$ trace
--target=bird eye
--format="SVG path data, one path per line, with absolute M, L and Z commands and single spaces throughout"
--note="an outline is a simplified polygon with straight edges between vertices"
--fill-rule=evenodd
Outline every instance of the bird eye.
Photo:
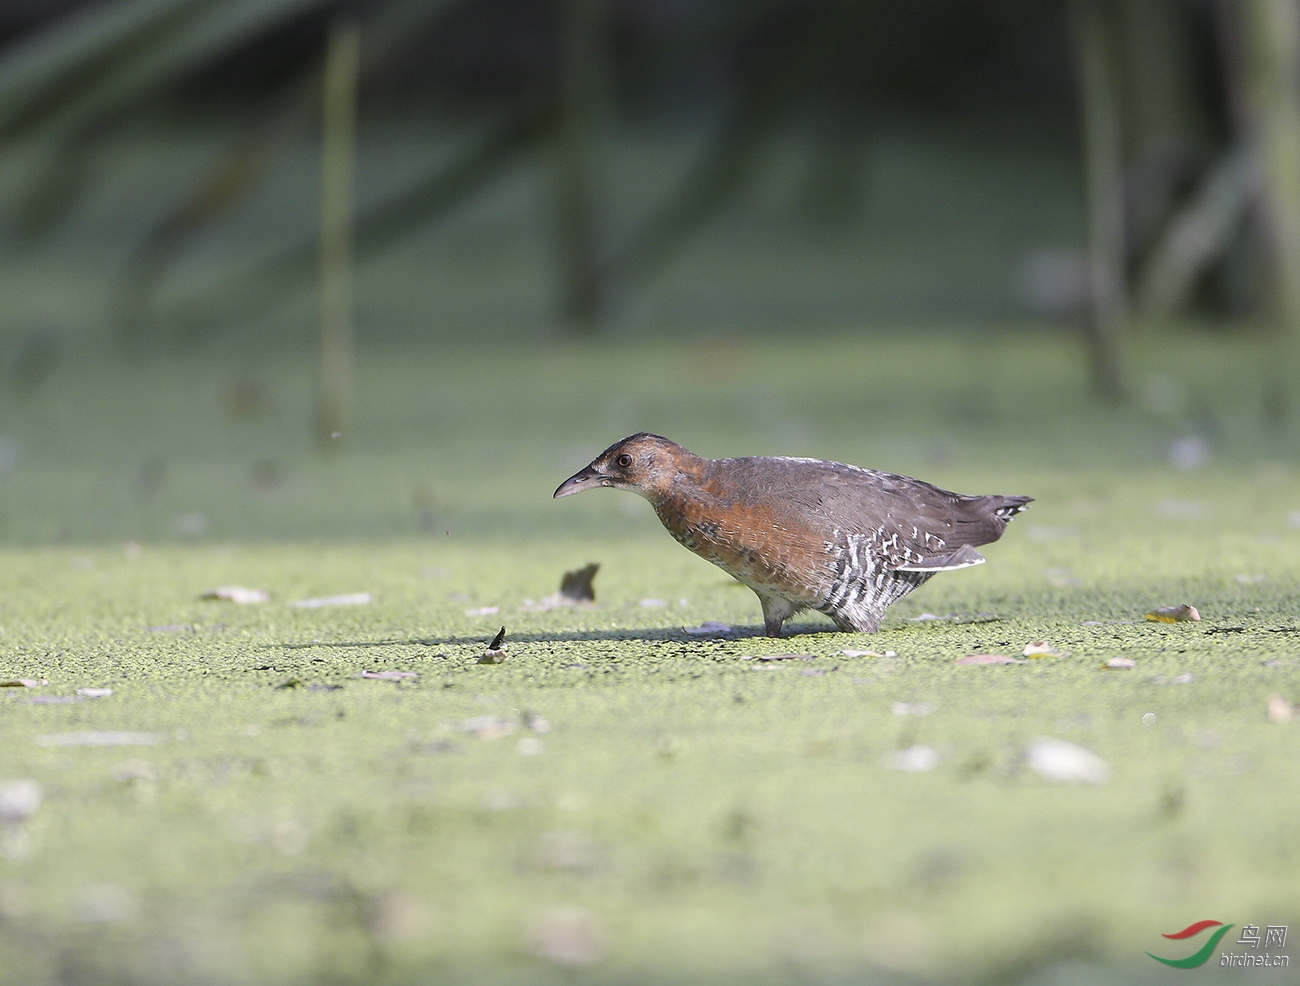
M 615 463 L 621 468 L 629 468 L 632 464 L 633 460 L 631 455 L 624 453 L 618 456 Z

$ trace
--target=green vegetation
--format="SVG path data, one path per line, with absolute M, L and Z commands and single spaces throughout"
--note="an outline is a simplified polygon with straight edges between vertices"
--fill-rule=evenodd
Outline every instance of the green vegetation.
M 361 354 L 355 426 L 332 456 L 314 451 L 305 363 L 270 358 L 244 374 L 228 353 L 129 363 L 63 364 L 29 401 L 6 403 L 0 563 L 0 679 L 47 679 L 48 686 L 0 688 L 0 780 L 37 780 L 44 803 L 1 831 L 0 983 L 377 983 L 1159 981 L 1171 974 L 1143 955 L 1193 952 L 1159 937 L 1202 918 L 1300 929 L 1300 722 L 1269 721 L 1268 696 L 1300 702 L 1300 484 L 1294 438 L 1263 430 L 1257 351 L 1247 338 L 1149 339 L 1133 356 L 1138 399 L 1125 410 L 1091 402 L 1070 340 L 1050 333 L 898 334 L 875 337 L 511 349 Z M 1025 493 L 1039 498 L 978 569 L 941 576 L 894 608 L 879 636 L 830 634 L 820 617 L 797 618 L 791 640 L 762 639 L 755 597 L 671 542 L 639 499 L 609 492 L 552 503 L 553 486 L 610 442 L 641 427 L 663 432 L 705 454 L 783 453 L 825 456 L 912 473 L 962 491 Z M 1047 781 L 1026 766 L 1025 748 L 1042 735 L 1073 741 L 1106 759 L 1111 776 L 1098 786 Z M 586 561 L 600 562 L 594 607 L 530 609 Z M 1063 654 L 1007 666 L 957 666 L 967 653 L 1019 654 L 1034 639 Z M 86 730 L 149 733 L 150 746 L 60 746 Z M 1201 609 L 1201 623 L 1142 623 L 1146 610 L 1185 601 Z M 248 606 L 199 598 L 230 583 L 267 590 L 271 601 Z M 939 754 L 931 771 L 890 770 L 894 752 L 920 744 Z M 1203 468 L 1179 472 L 1165 461 L 1171 441 L 1209 452 Z M 370 604 L 301 609 L 292 601 L 368 591 Z M 475 663 L 499 625 L 507 625 L 508 663 Z M 738 628 L 734 637 L 691 637 L 682 631 L 712 619 Z M 397 681 L 359 678 L 380 669 L 416 672 Z M 814 654 L 813 660 L 745 660 L 783 652 Z M 986 622 L 908 621 L 924 612 Z M 1132 670 L 1102 670 L 1116 656 L 1134 660 Z

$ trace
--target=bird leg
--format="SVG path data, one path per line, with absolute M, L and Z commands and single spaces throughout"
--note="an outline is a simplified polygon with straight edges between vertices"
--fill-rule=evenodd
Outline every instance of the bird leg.
M 778 638 L 782 636 L 782 624 L 801 607 L 782 597 L 758 594 L 761 603 L 764 619 L 766 636 Z

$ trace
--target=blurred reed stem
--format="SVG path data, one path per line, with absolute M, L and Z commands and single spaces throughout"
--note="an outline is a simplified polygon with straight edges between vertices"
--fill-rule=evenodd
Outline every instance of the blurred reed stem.
M 1263 227 L 1272 247 L 1277 311 L 1276 356 L 1267 372 L 1266 419 L 1278 426 L 1295 416 L 1296 378 L 1300 371 L 1300 4 L 1295 0 L 1246 0 L 1244 29 L 1249 77 L 1247 87 L 1255 139 L 1260 153 Z
M 316 435 L 326 447 L 334 447 L 344 432 L 350 415 L 353 371 L 352 281 L 352 228 L 356 109 L 359 68 L 360 33 L 355 19 L 339 18 L 330 26 L 324 68 L 320 224 L 320 330 L 316 409 Z
M 1102 0 L 1071 0 L 1070 12 L 1080 101 L 1088 219 L 1088 266 L 1091 309 L 1089 324 L 1090 364 L 1094 389 L 1102 396 L 1113 399 L 1124 395 L 1123 352 L 1128 313 L 1126 282 L 1123 173 L 1120 106 L 1114 24 L 1110 24 Z
M 562 19 L 555 189 L 558 272 L 560 283 L 560 314 L 567 324 L 581 332 L 597 331 L 604 313 L 605 294 L 600 254 L 599 227 L 597 143 L 604 107 L 606 29 L 603 0 L 563 0 L 560 6 Z

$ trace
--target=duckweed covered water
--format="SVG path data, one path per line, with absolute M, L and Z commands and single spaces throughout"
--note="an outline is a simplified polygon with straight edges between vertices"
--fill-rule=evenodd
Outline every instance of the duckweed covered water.
M 1300 484 L 1294 435 L 1266 431 L 1249 380 L 1258 355 L 1240 340 L 1199 340 L 1139 364 L 1130 408 L 1100 408 L 1087 397 L 1067 339 L 1021 333 L 973 343 L 938 337 L 533 350 L 508 357 L 468 352 L 363 356 L 356 425 L 333 455 L 310 448 L 307 372 L 288 358 L 236 373 L 214 356 L 62 370 L 38 396 L 5 416 L 16 459 L 1 477 L 0 680 L 36 683 L 0 689 L 0 780 L 36 780 L 41 803 L 0 820 L 0 983 L 563 983 L 1160 982 L 1179 974 L 1216 982 L 1218 958 L 1191 974 L 1149 960 L 1195 950 L 1160 937 L 1202 919 L 1300 930 L 1300 718 L 1278 713 L 1300 699 Z M 790 640 L 764 639 L 755 596 L 670 541 L 640 499 L 603 491 L 555 503 L 550 490 L 609 442 L 641 428 L 662 432 L 704 454 L 812 454 L 911 473 L 960 491 L 1022 493 L 1038 498 L 977 569 L 940 576 L 893 608 L 880 635 L 836 634 L 819 615 L 795 617 Z M 1101 784 L 1052 782 L 1031 770 L 1025 751 L 1040 736 L 1070 741 L 1102 757 L 1110 773 Z M 599 561 L 592 607 L 541 608 L 563 571 Z M 270 601 L 248 606 L 199 598 L 225 584 L 264 589 Z M 1188 601 L 1201 622 L 1150 623 L 1144 612 Z M 476 663 L 500 625 L 507 626 L 507 663 Z M 1200 442 L 1201 468 L 1178 469 L 1178 441 Z M 294 602 L 360 593 L 372 601 L 304 608 Z M 1023 663 L 959 666 L 957 658 L 988 652 Z M 710 619 L 736 628 L 725 636 L 684 633 Z M 1020 658 L 1027 643 L 1043 640 L 1059 657 Z

